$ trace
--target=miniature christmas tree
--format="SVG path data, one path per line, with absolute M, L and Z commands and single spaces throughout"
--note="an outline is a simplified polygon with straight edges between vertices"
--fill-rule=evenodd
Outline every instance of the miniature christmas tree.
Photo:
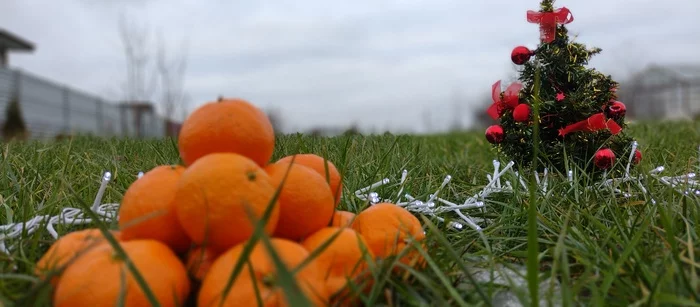
M 632 139 L 624 133 L 625 105 L 617 100 L 615 92 L 618 85 L 610 76 L 586 67 L 592 56 L 601 52 L 600 48 L 587 49 L 583 44 L 571 42 L 565 25 L 573 21 L 573 16 L 567 8 L 554 9 L 552 0 L 542 0 L 540 11 L 527 11 L 527 22 L 539 24 L 541 40 L 536 50 L 532 51 L 521 45 L 512 51 L 511 58 L 514 63 L 522 66 L 518 82 L 511 84 L 503 91 L 499 80 L 492 88 L 493 103 L 487 112 L 495 120 L 500 120 L 500 124 L 489 127 L 486 132 L 486 138 L 500 151 L 515 162 L 520 169 L 531 166 L 533 145 L 539 146 L 538 170 L 548 166 L 563 173 L 577 166 L 586 171 L 596 172 L 600 170 L 618 171 L 627 163 L 620 163 L 621 167 L 615 167 L 616 158 L 626 162 L 632 151 Z M 533 106 L 536 89 L 539 96 L 539 144 L 533 144 Z M 641 160 L 641 154 L 637 149 L 634 159 L 635 164 Z M 535 89 L 535 74 L 539 74 L 539 88 Z

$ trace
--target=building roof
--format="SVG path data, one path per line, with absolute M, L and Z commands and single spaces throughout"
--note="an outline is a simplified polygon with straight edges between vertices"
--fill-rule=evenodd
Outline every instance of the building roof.
M 700 64 L 676 64 L 662 65 L 654 64 L 647 69 L 651 70 L 660 71 L 668 74 L 676 78 L 686 80 L 700 80 Z
M 668 69 L 683 77 L 683 78 L 692 79 L 696 79 L 700 78 L 700 65 L 680 65 L 678 66 L 669 66 Z
M 25 51 L 33 51 L 35 47 L 34 44 L 20 37 L 5 30 L 0 28 L 0 49 L 16 50 Z

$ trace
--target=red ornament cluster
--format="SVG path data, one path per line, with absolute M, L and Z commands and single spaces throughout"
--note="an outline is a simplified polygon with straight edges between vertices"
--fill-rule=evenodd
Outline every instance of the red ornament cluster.
M 522 88 L 522 84 L 518 83 L 513 83 L 507 88 L 505 92 L 501 92 L 501 82 L 500 80 L 493 84 L 492 89 L 492 96 L 493 104 L 488 108 L 487 112 L 490 117 L 495 120 L 501 117 L 505 110 L 513 109 L 518 106 L 519 102 L 519 92 Z
M 512 110 L 513 119 L 517 122 L 528 122 L 530 118 L 531 109 L 529 105 L 524 103 L 520 103 L 519 95 L 522 88 L 522 84 L 517 82 L 512 83 L 505 91 L 501 91 L 501 82 L 500 80 L 492 85 L 492 105 L 488 108 L 487 113 L 492 119 L 497 120 L 502 117 L 506 110 Z M 489 142 L 493 144 L 498 144 L 503 140 L 504 136 L 503 128 L 499 125 L 489 126 L 486 132 L 486 137 Z

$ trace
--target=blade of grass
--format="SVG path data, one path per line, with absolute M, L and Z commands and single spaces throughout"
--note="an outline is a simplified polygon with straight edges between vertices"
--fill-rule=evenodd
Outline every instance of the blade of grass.
M 606 275 L 600 288 L 602 295 L 607 295 L 611 285 L 613 281 L 617 276 L 617 274 L 624 263 L 637 247 L 637 245 L 641 239 L 645 232 L 643 231 L 636 231 L 633 237 L 629 241 L 625 243 L 625 247 L 612 268 L 610 269 L 610 273 Z M 651 215 L 647 215 L 644 219 L 640 228 L 645 229 L 649 226 L 650 222 Z
M 425 250 L 421 247 L 419 243 L 414 240 L 411 240 L 411 244 L 415 250 L 421 255 L 438 279 L 442 284 L 448 292 L 451 298 L 460 306 L 468 306 L 462 297 L 452 285 L 442 270 L 435 262 Z
M 233 270 L 222 291 L 222 297 L 220 301 L 220 305 L 223 305 L 232 287 L 235 280 L 242 271 L 247 260 L 250 254 L 259 240 L 259 235 L 253 234 L 245 243 L 240 257 L 234 266 Z M 266 223 L 269 219 L 273 212 L 283 186 L 286 180 L 292 165 L 293 165 L 296 156 L 293 156 L 287 169 L 282 179 L 279 187 L 275 191 L 272 198 L 265 209 L 259 223 Z
M 690 271 L 691 279 L 691 287 L 695 289 L 699 289 L 698 275 L 696 270 L 697 262 L 695 262 L 696 257 L 695 256 L 694 245 L 691 232 L 691 226 L 688 220 L 684 217 L 684 221 L 686 228 L 686 238 L 687 236 L 686 245 L 686 250 L 688 251 L 688 255 L 687 260 L 694 262 L 690 265 L 691 273 Z
M 7 279 L 11 279 L 27 281 L 34 283 L 41 281 L 36 277 L 28 275 L 21 274 L 1 273 L 0 276 L 0 280 Z
M 182 159 L 181 155 L 179 155 L 179 149 L 178 145 L 177 140 L 176 138 L 171 137 L 169 138 L 171 146 L 175 153 L 178 153 L 177 158 L 178 161 L 177 164 L 182 165 L 184 165 L 184 161 Z
M 573 297 L 571 289 L 568 285 L 571 278 L 571 274 L 568 259 L 567 248 L 565 241 L 568 232 L 570 219 L 575 204 L 570 204 L 565 217 L 561 232 L 559 233 L 557 242 L 555 246 L 554 262 L 553 267 L 553 275 L 556 276 L 557 268 L 561 267 L 562 272 L 561 277 L 561 282 L 563 285 L 561 288 L 562 292 L 563 306 L 565 307 L 572 306 L 573 302 Z M 553 305 L 553 302 L 549 303 Z
M 101 218 L 101 217 L 91 210 L 91 206 L 85 202 L 81 197 L 75 197 L 84 213 L 88 215 L 97 225 L 96 226 L 114 250 L 118 257 L 118 258 L 122 260 L 133 276 L 137 284 L 141 288 L 149 303 L 154 307 L 161 307 L 160 303 L 141 274 L 120 244 L 108 229 L 105 222 Z M 65 182 L 66 186 L 73 195 L 77 195 L 75 191 L 69 183 Z M 67 181 L 64 177 L 62 180 Z
M 685 306 L 689 307 L 694 306 L 700 306 L 700 302 L 699 304 L 697 300 L 690 300 L 688 299 L 675 296 L 671 296 L 670 294 L 661 294 L 657 296 L 658 300 L 658 303 L 663 303 L 676 306 Z
M 292 269 L 292 273 L 295 274 L 297 273 L 306 266 L 311 263 L 333 243 L 336 239 L 343 231 L 345 229 L 350 225 L 345 225 L 341 227 L 338 227 L 336 231 L 325 241 L 320 245 L 310 252 L 309 256 L 308 256 L 298 265 Z
M 372 287 L 369 292 L 370 292 L 365 301 L 365 306 L 373 306 L 380 297 L 385 288 L 384 285 L 390 281 L 391 274 L 392 269 L 400 259 L 396 257 L 389 257 L 377 261 L 377 265 L 374 270 L 371 271 L 372 279 L 377 282 L 372 283 Z
M 125 304 L 125 299 L 127 295 L 127 274 L 123 267 L 119 269 L 119 290 L 117 298 L 117 302 L 114 304 L 118 307 L 126 307 Z
M 539 287 L 538 275 L 539 269 L 539 249 L 537 227 L 537 194 L 538 188 L 533 177 L 529 184 L 528 230 L 527 233 L 528 243 L 527 250 L 528 254 L 527 263 L 527 276 L 528 286 L 530 293 L 530 304 L 536 304 L 540 301 L 538 297 Z M 533 155 L 532 166 L 536 171 L 537 167 L 540 142 L 539 137 L 539 110 L 541 101 L 539 96 L 540 84 L 540 68 L 537 66 L 534 78 L 533 101 L 532 99 L 533 109 L 533 130 L 532 145 Z
M 160 146 L 155 146 L 157 145 L 151 142 L 150 142 L 148 143 L 147 143 L 152 150 L 152 151 L 156 153 L 161 162 L 158 164 L 162 164 L 169 163 L 168 158 L 162 153 L 161 148 Z
M 403 302 L 415 306 L 425 306 L 429 304 L 433 306 L 453 306 L 450 300 L 446 300 L 441 294 L 437 285 L 427 285 L 435 282 L 428 280 L 426 275 L 422 274 L 410 266 L 401 262 L 398 262 L 396 267 L 407 272 L 412 277 L 419 281 L 425 281 L 414 286 L 413 282 L 409 283 L 402 282 L 401 280 L 390 280 L 389 283 L 392 286 L 393 294 L 397 299 L 396 305 L 401 306 Z M 431 289 L 435 295 L 427 297 L 425 297 L 426 291 L 419 286 L 427 287 Z
M 428 228 L 432 238 L 438 241 L 444 249 L 448 256 L 457 264 L 464 275 L 470 282 L 473 286 L 478 295 L 482 298 L 485 303 L 489 306 L 491 305 L 491 301 L 481 287 L 475 280 L 470 271 L 467 267 L 462 258 L 452 247 L 452 244 L 443 236 L 442 232 L 438 230 L 436 226 L 427 217 L 423 216 L 422 217 L 424 227 Z
M 368 179 L 375 179 L 380 172 L 381 166 L 386 165 L 388 160 L 387 160 L 391 155 L 391 153 L 395 151 L 395 148 L 397 145 L 399 138 L 395 138 L 391 145 L 382 155 L 378 163 L 379 167 L 377 167 Z
M 266 249 L 275 269 L 276 282 L 280 282 L 274 286 L 279 286 L 283 291 L 285 295 L 286 303 L 291 306 L 311 306 L 310 302 L 301 290 L 300 286 L 297 283 L 292 272 L 287 267 L 275 249 L 269 236 L 266 234 L 264 229 L 265 223 L 258 221 L 253 212 L 249 210 L 245 210 L 249 218 L 255 223 L 254 235 L 258 237 L 261 242 Z
M 429 289 L 432 293 L 439 294 L 442 290 L 438 284 L 432 278 L 425 274 L 417 270 L 411 266 L 401 262 L 397 262 L 396 268 L 400 268 L 402 270 L 406 272 L 414 279 L 419 282 L 417 286 L 421 286 L 425 289 Z M 406 283 L 405 286 L 412 288 L 413 283 Z M 438 305 L 446 305 L 444 304 L 438 304 L 434 301 L 433 304 Z M 444 300 L 441 296 L 439 300 Z M 427 292 L 423 290 L 422 292 Z
M 84 248 L 71 257 L 67 258 L 64 264 L 60 266 L 53 264 L 49 264 L 44 268 L 47 270 L 42 270 L 43 278 L 39 279 L 35 282 L 34 282 L 32 287 L 27 293 L 23 293 L 23 297 L 19 299 L 17 303 L 21 306 L 26 305 L 25 302 L 38 296 L 40 292 L 52 287 L 51 280 L 60 276 L 66 268 L 74 263 L 77 259 L 97 246 L 100 242 L 95 241 Z M 37 278 L 33 276 L 25 276 L 28 278 Z M 48 256 L 53 258 L 54 253 Z
M 252 282 L 252 286 L 253 286 L 256 298 L 257 304 L 258 307 L 263 307 L 264 305 L 263 299 L 261 296 L 259 287 L 257 282 Z M 246 261 L 247 266 L 248 270 L 250 276 L 256 276 L 254 269 L 250 261 Z
M 698 294 L 692 287 L 689 280 L 684 272 L 683 264 L 679 257 L 680 252 L 678 248 L 678 243 L 674 236 L 673 229 L 675 228 L 666 210 L 663 206 L 658 206 L 659 210 L 658 211 L 660 215 L 660 219 L 665 230 L 667 243 L 671 248 L 671 256 L 678 272 L 682 285 L 687 289 L 690 294 L 696 301 L 700 301 Z

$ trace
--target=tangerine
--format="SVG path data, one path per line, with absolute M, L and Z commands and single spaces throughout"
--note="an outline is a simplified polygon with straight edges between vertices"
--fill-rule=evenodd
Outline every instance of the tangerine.
M 185 165 L 191 165 L 198 159 L 210 153 L 225 152 L 236 153 L 248 157 L 262 167 L 267 164 L 272 156 L 275 142 L 275 134 L 268 116 L 258 108 L 246 100 L 235 98 L 225 99 L 221 97 L 218 101 L 206 103 L 198 108 L 187 117 L 182 124 L 178 138 L 178 144 L 180 155 Z
M 65 270 L 54 294 L 54 306 L 58 307 L 105 306 L 112 306 L 121 300 L 124 306 L 151 306 L 144 292 L 139 285 L 123 259 L 113 250 L 111 245 L 105 244 L 89 251 L 79 258 Z M 185 301 L 190 289 L 190 284 L 185 268 L 173 251 L 164 244 L 155 240 L 145 239 L 122 242 L 121 247 L 141 275 L 161 306 L 181 306 Z
M 175 210 L 175 198 L 178 182 L 185 168 L 181 166 L 171 165 L 161 165 L 150 170 L 130 185 L 123 197 L 119 211 L 119 223 L 122 233 L 122 237 L 125 241 L 137 239 L 154 239 L 164 243 L 177 252 L 184 252 L 190 247 L 190 240 L 178 220 Z
M 356 214 L 352 212 L 339 210 L 335 210 L 330 226 L 337 227 L 348 227 L 350 226 L 353 219 L 355 218 Z
M 276 189 L 281 188 L 278 199 L 280 206 L 280 216 L 273 236 L 297 241 L 328 225 L 333 215 L 334 209 L 334 200 L 330 188 L 323 178 L 311 168 L 299 164 L 277 163 L 266 166 L 265 170 L 270 176 L 272 182 Z
M 339 204 L 342 194 L 342 178 L 339 172 L 333 163 L 327 159 L 325 164 L 324 162 L 324 158 L 315 154 L 308 153 L 306 154 L 298 154 L 284 157 L 275 163 L 290 163 L 294 158 L 294 163 L 306 166 L 318 172 L 326 181 L 330 187 L 335 201 L 335 205 Z M 326 172 L 326 166 L 328 170 L 328 175 Z
M 404 208 L 390 203 L 378 203 L 360 212 L 350 226 L 355 230 L 361 234 L 376 257 L 380 258 L 384 258 L 397 255 L 405 249 L 413 247 L 409 240 L 421 242 L 426 238 L 419 220 L 410 212 Z M 415 250 L 410 250 L 399 260 L 409 266 L 420 262 L 420 254 Z
M 186 265 L 189 273 L 193 276 L 195 280 L 200 281 L 205 277 L 210 268 L 213 263 L 218 257 L 220 254 L 211 248 L 202 247 L 198 247 L 193 249 L 188 253 Z
M 246 260 L 247 262 L 233 282 L 225 298 L 223 296 L 226 286 L 236 264 L 242 256 L 245 244 L 240 244 L 222 254 L 212 265 L 202 284 L 198 297 L 198 307 L 209 306 L 233 307 L 240 306 L 290 306 L 283 291 L 279 286 L 277 272 L 268 250 L 262 243 L 258 241 Z M 293 278 L 304 294 L 315 306 L 325 306 L 328 298 L 318 265 L 315 261 L 311 261 L 294 273 Z M 276 238 L 270 238 L 273 248 L 288 270 L 294 269 L 307 259 L 310 253 L 299 244 L 286 239 Z M 263 303 L 258 305 L 258 294 Z
M 363 236 L 350 228 L 325 227 L 312 234 L 301 243 L 310 253 L 314 253 L 315 250 L 321 248 L 324 244 L 328 244 L 315 259 L 324 277 L 329 294 L 337 294 L 344 288 L 347 283 L 348 279 L 359 282 L 363 272 L 367 267 L 365 256 L 370 259 L 374 258 L 372 251 L 370 251 Z
M 209 246 L 217 251 L 222 252 L 250 238 L 253 234 L 254 226 L 248 214 L 252 214 L 257 219 L 261 219 L 269 204 L 273 205 L 271 214 L 265 225 L 265 231 L 270 234 L 274 232 L 279 218 L 279 202 L 271 203 L 275 192 L 270 176 L 251 159 L 235 153 L 214 153 L 201 158 L 186 169 L 181 176 L 176 193 L 175 209 L 179 221 L 192 242 L 199 246 Z
M 42 278 L 46 278 L 54 272 L 63 269 L 70 263 L 84 254 L 89 250 L 103 244 L 108 243 L 99 229 L 95 228 L 89 228 L 68 233 L 56 240 L 42 256 L 37 262 L 34 270 L 36 275 Z M 57 272 L 58 274 L 51 278 L 50 282 L 55 286 L 60 279 L 61 272 Z M 111 230 L 112 235 L 118 240 L 120 240 L 120 235 L 118 231 Z

